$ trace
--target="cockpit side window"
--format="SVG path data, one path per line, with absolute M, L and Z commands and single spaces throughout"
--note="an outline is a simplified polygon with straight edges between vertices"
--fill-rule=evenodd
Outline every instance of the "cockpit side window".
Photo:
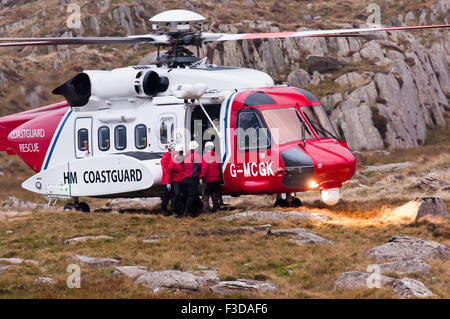
M 242 152 L 255 151 L 260 150 L 267 150 L 270 146 L 270 141 L 267 129 L 258 111 L 254 110 L 243 110 L 238 113 L 237 126 L 237 138 L 238 150 Z

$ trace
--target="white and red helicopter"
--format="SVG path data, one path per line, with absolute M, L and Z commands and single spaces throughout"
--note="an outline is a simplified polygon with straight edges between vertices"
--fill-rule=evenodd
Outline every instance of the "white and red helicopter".
M 74 202 L 65 206 L 87 212 L 90 208 L 85 202 L 78 202 L 78 197 L 151 197 L 160 195 L 162 171 L 159 160 L 170 142 L 185 145 L 193 139 L 203 143 L 211 137 L 211 127 L 215 134 L 214 143 L 222 159 L 223 179 L 222 194 L 238 195 L 249 194 L 289 194 L 310 190 L 320 190 L 324 204 L 333 205 L 339 201 L 339 188 L 351 180 L 356 168 L 356 160 L 344 140 L 339 139 L 317 97 L 303 89 L 287 86 L 275 86 L 273 80 L 268 74 L 251 69 L 211 65 L 193 55 L 185 46 L 198 46 L 211 42 L 294 37 L 325 37 L 354 36 L 369 32 L 437 28 L 446 28 L 450 25 L 415 26 L 263 33 L 230 34 L 201 32 L 203 16 L 187 10 L 170 10 L 152 17 L 154 33 L 145 35 L 122 37 L 27 38 L 0 38 L 0 47 L 21 46 L 147 43 L 158 46 L 158 65 L 143 65 L 120 68 L 109 71 L 86 70 L 52 91 L 65 97 L 67 101 L 0 118 L 0 151 L 18 155 L 36 173 L 21 185 L 25 189 L 54 198 L 73 198 Z M 160 55 L 160 47 L 171 48 L 165 55 Z M 294 197 L 290 203 L 300 203 Z

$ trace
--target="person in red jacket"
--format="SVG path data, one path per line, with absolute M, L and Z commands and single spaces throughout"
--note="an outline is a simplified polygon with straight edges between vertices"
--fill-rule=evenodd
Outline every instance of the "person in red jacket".
M 205 184 L 202 198 L 203 204 L 203 213 L 210 213 L 211 211 L 209 200 L 210 196 L 212 198 L 213 206 L 213 212 L 220 208 L 219 196 L 221 189 L 220 190 L 221 178 L 221 165 L 219 157 L 215 151 L 214 143 L 210 141 L 205 144 L 205 153 L 203 156 L 202 167 L 200 175 L 200 180 L 201 184 Z
M 168 143 L 168 151 L 163 154 L 161 161 L 162 172 L 162 176 L 161 183 L 163 186 L 164 191 L 161 204 L 161 212 L 164 216 L 168 216 L 167 206 L 169 202 L 171 193 L 171 184 L 170 176 L 168 172 L 169 165 L 171 164 L 172 160 L 173 153 L 175 148 L 175 143 Z
M 187 198 L 184 213 L 184 217 L 190 216 L 195 217 L 198 213 L 193 211 L 194 206 L 195 202 L 198 198 L 197 190 L 197 186 L 199 181 L 199 176 L 201 171 L 202 159 L 200 155 L 195 152 L 199 147 L 199 143 L 195 141 L 191 141 L 188 146 L 189 150 L 184 159 L 184 173 L 183 180 L 185 191 Z
M 177 213 L 180 202 L 181 194 L 183 187 L 184 168 L 183 161 L 183 148 L 180 144 L 175 147 L 175 155 L 170 165 L 169 164 L 168 172 L 170 177 L 172 188 L 173 196 L 171 202 L 172 203 L 170 215 L 174 215 L 177 219 L 183 215 Z

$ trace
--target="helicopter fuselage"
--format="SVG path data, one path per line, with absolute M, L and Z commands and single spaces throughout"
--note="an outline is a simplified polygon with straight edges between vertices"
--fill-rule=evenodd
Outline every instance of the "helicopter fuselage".
M 138 66 L 108 71 L 86 71 L 90 78 L 90 92 L 86 105 L 76 106 L 64 102 L 0 118 L 0 151 L 16 154 L 37 173 L 23 183 L 25 189 L 53 197 L 147 197 L 160 195 L 162 171 L 159 161 L 169 142 L 185 145 L 194 138 L 202 146 L 209 140 L 213 140 L 221 158 L 223 175 L 223 193 L 233 195 L 294 193 L 313 189 L 322 190 L 336 190 L 351 179 L 356 169 L 356 160 L 344 141 L 338 138 L 318 99 L 305 90 L 287 86 L 274 86 L 273 80 L 263 72 L 240 68 L 205 66 L 186 68 L 159 68 L 155 66 Z M 143 79 L 148 72 L 156 72 L 168 85 L 150 97 L 148 86 Z M 190 98 L 179 94 L 186 86 L 201 82 L 208 88 L 198 98 Z M 218 131 L 214 131 L 211 119 L 217 124 Z

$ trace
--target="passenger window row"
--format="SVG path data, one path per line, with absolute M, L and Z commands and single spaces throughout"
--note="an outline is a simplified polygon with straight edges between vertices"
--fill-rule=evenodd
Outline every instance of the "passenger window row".
M 127 128 L 123 125 L 119 125 L 114 128 L 114 146 L 116 150 L 123 150 L 127 148 Z M 134 131 L 135 145 L 137 149 L 145 149 L 147 146 L 147 128 L 145 124 L 140 124 L 135 127 Z M 110 128 L 107 126 L 101 126 L 98 130 L 98 146 L 99 150 L 104 151 L 109 151 L 111 142 L 110 132 Z M 88 148 L 87 144 L 89 139 L 88 129 L 80 129 L 78 132 L 78 149 L 81 151 L 86 151 Z

